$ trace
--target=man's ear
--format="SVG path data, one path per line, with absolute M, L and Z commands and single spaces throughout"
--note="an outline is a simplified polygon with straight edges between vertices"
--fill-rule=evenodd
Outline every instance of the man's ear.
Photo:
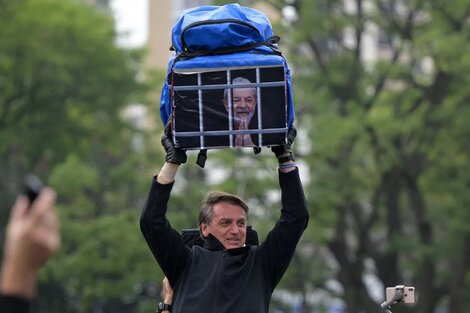
M 207 224 L 201 224 L 200 227 L 201 232 L 203 236 L 203 237 L 207 237 L 209 235 L 208 226 Z

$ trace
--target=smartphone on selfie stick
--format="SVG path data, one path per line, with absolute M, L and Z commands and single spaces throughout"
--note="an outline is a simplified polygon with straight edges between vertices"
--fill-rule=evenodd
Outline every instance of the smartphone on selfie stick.
M 387 313 L 391 313 L 391 305 L 399 303 L 406 303 L 410 304 L 415 303 L 416 299 L 415 298 L 415 288 L 410 286 L 398 285 L 394 287 L 386 287 L 386 301 L 381 304 L 381 308 Z

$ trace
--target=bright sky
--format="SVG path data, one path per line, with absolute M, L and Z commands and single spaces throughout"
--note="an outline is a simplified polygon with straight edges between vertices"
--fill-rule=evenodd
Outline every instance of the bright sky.
M 121 34 L 119 43 L 125 46 L 135 47 L 144 45 L 147 39 L 148 0 L 111 0 L 110 2 L 112 10 L 115 16 L 117 25 L 117 31 Z

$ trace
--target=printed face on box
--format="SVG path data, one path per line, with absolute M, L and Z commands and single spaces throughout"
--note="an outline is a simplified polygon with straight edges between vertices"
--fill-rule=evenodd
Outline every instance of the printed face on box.
M 250 122 L 255 112 L 257 103 L 256 88 L 248 87 L 241 88 L 232 88 L 232 97 L 231 101 L 233 121 L 234 130 L 248 130 Z M 239 134 L 235 136 L 235 146 L 255 146 L 249 134 Z M 242 84 L 244 85 L 252 83 L 248 79 L 241 77 L 237 77 L 232 82 L 233 85 Z M 225 90 L 224 97 L 224 105 L 227 112 L 230 110 L 230 101 L 228 97 L 228 90 Z
M 232 107 L 234 124 L 235 128 L 240 130 L 247 129 L 252 117 L 253 117 L 256 107 L 257 102 L 256 95 L 256 88 L 233 88 L 232 93 Z M 247 78 L 238 77 L 233 80 L 233 84 L 249 84 L 251 83 Z M 224 105 L 227 111 L 229 110 L 229 106 L 228 95 L 226 91 L 224 99 Z
M 286 115 L 286 88 L 284 67 L 280 65 L 270 67 L 238 69 L 234 68 L 215 71 L 186 70 L 180 73 L 174 72 L 172 84 L 172 95 L 173 99 L 172 114 L 174 120 L 175 142 L 177 146 L 190 149 L 263 146 L 281 144 L 285 142 Z

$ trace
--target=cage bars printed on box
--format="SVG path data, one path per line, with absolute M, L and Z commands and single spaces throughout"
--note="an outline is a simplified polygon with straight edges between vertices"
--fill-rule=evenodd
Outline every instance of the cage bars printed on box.
M 227 147 L 276 145 L 285 143 L 285 136 L 287 129 L 287 90 L 284 65 L 277 66 L 263 66 L 238 68 L 196 69 L 174 69 L 171 79 L 173 132 L 176 146 L 188 149 L 223 148 Z

